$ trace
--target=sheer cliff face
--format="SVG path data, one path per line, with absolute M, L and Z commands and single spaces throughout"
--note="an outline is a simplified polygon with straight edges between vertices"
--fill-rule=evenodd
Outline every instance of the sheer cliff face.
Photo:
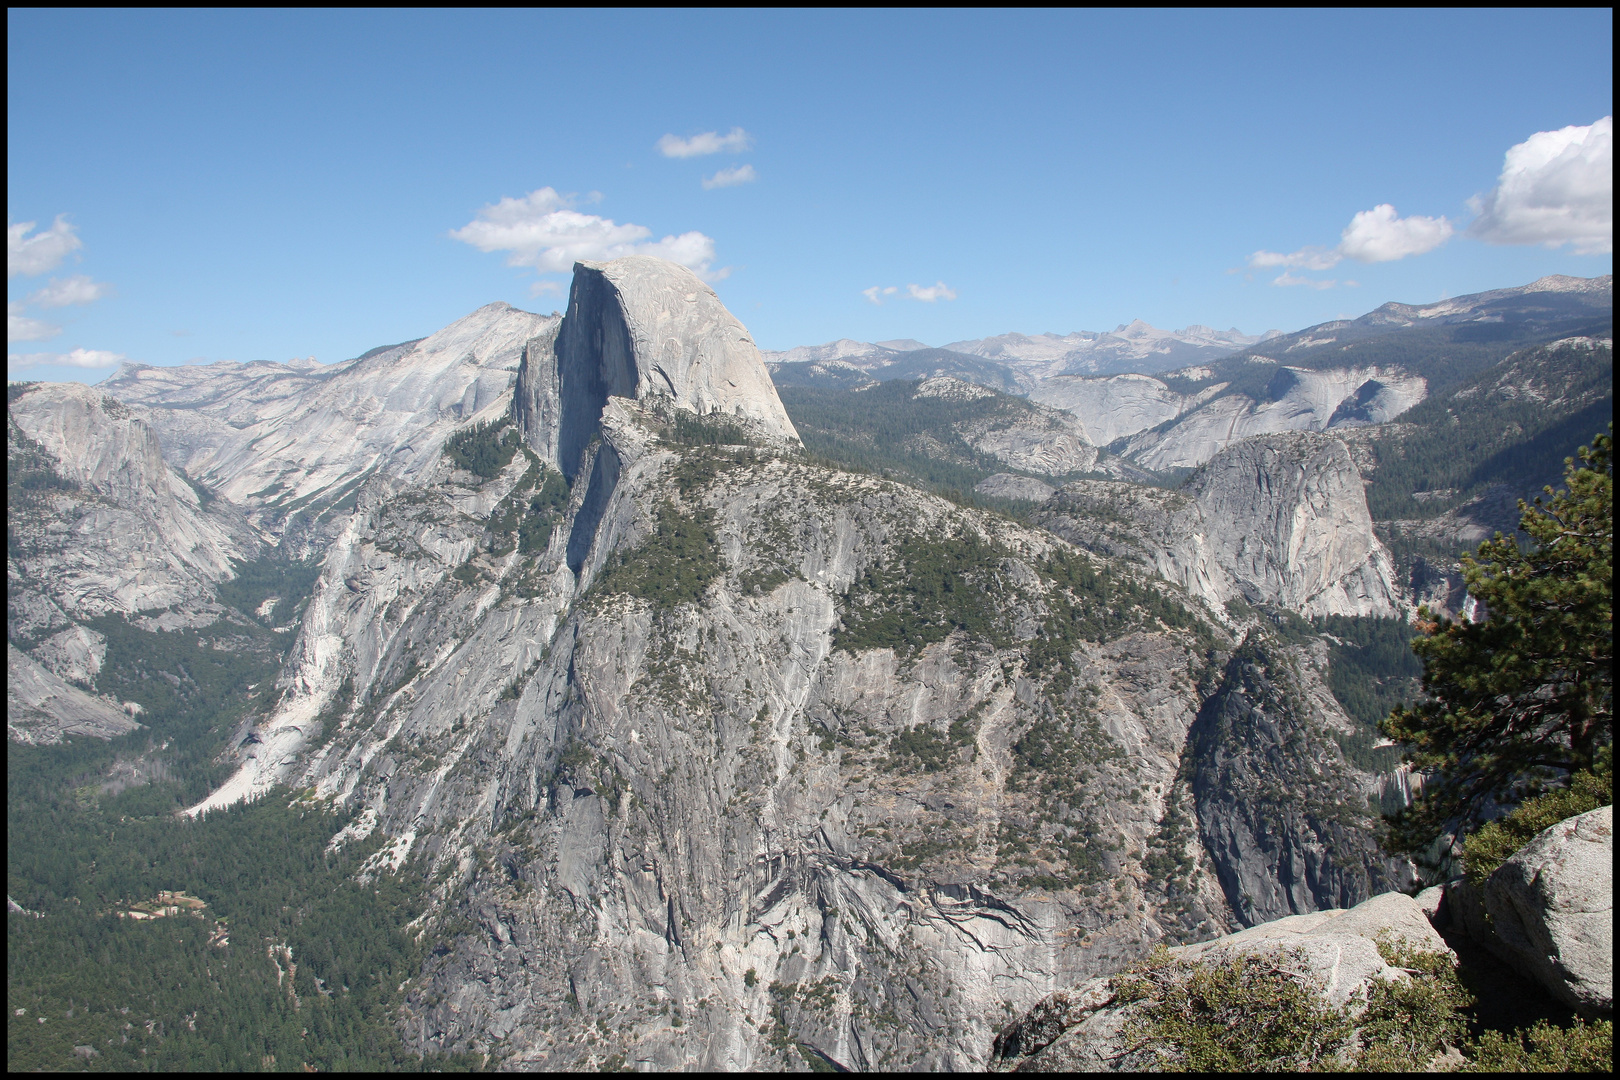
M 1201 836 L 1231 908 L 1246 927 L 1289 915 L 1352 906 L 1377 893 L 1403 888 L 1415 881 L 1409 865 L 1382 855 L 1376 840 L 1378 821 L 1366 780 L 1343 768 L 1334 752 L 1332 727 L 1348 732 L 1341 714 L 1326 701 L 1313 701 L 1303 683 L 1301 660 L 1246 643 L 1226 662 L 1216 693 L 1205 701 L 1189 734 L 1189 754 Z
M 1040 522 L 1054 532 L 1099 553 L 1128 556 L 1151 565 L 1159 575 L 1217 606 L 1233 599 L 1279 605 L 1305 615 L 1392 615 L 1403 608 L 1389 555 L 1375 537 L 1360 477 L 1343 442 L 1330 437 L 1285 433 L 1244 440 L 1217 454 L 1177 493 L 1105 481 L 1082 481 L 1070 485 L 1043 506 Z
M 740 424 L 759 440 L 784 446 L 799 442 L 752 338 L 707 285 L 685 267 L 648 256 L 630 256 L 605 263 L 576 263 L 567 312 L 559 327 L 526 343 L 515 408 L 527 442 L 541 457 L 571 479 L 578 471 L 587 446 L 596 437 L 601 415 L 610 397 L 648 402 L 705 416 L 715 413 Z

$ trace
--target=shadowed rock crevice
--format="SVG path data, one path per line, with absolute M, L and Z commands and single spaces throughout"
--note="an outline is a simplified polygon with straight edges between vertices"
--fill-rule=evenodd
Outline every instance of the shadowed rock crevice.
M 608 396 L 635 398 L 639 376 L 630 334 L 616 290 L 602 272 L 583 265 L 576 265 L 568 309 L 556 336 L 556 368 L 560 403 L 557 443 L 557 463 L 565 476 L 576 477 L 587 445 L 596 435 Z M 569 559 L 573 566 L 573 542 L 571 538 Z
M 567 566 L 577 574 L 582 570 L 598 528 L 621 474 L 621 460 L 610 443 L 603 441 L 597 449 L 591 466 L 589 485 L 575 518 L 566 549 Z

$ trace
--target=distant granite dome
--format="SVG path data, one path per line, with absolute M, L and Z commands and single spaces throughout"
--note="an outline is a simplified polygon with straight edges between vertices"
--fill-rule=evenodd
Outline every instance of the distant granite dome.
M 631 256 L 602 263 L 576 262 L 567 311 L 555 332 L 530 340 L 517 384 L 517 409 L 530 445 L 569 476 L 577 472 L 585 446 L 594 438 L 608 398 L 657 399 L 700 415 L 722 414 L 770 441 L 799 442 L 797 433 L 779 399 L 759 351 L 745 327 L 724 306 L 712 289 L 684 266 L 649 256 Z

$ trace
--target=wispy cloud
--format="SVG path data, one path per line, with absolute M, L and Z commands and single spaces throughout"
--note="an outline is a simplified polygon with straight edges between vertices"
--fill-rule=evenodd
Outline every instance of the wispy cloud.
M 685 139 L 667 133 L 658 140 L 657 148 L 665 157 L 682 158 L 707 155 L 719 152 L 740 152 L 748 150 L 753 144 L 753 137 L 740 127 L 734 127 L 729 133 L 723 136 L 714 131 L 706 132 Z
M 1338 264 L 1342 257 L 1338 251 L 1319 247 L 1307 247 L 1291 253 L 1278 253 L 1261 250 L 1254 253 L 1249 257 L 1248 264 L 1251 268 L 1260 269 L 1279 267 L 1285 267 L 1314 270 L 1327 270 Z
M 908 284 L 907 289 L 908 295 L 914 299 L 930 303 L 942 299 L 950 301 L 957 299 L 957 293 L 942 281 L 938 281 L 934 286 L 924 288 L 914 284 Z
M 744 164 L 739 166 L 720 170 L 711 177 L 707 177 L 702 180 L 702 187 L 707 190 L 717 188 L 734 186 L 752 182 L 757 179 L 757 174 L 751 164 Z
M 709 270 L 716 256 L 713 239 L 696 230 L 651 241 L 652 229 L 631 223 L 619 224 L 601 216 L 581 213 L 571 209 L 571 200 L 547 186 L 518 199 L 508 197 L 482 208 L 471 223 L 448 234 L 485 252 L 507 251 L 507 265 L 532 267 L 542 272 L 568 272 L 577 260 L 599 261 L 635 254 L 653 255 L 686 265 L 710 281 L 721 280 L 730 269 Z
M 906 298 L 931 303 L 941 300 L 956 300 L 958 293 L 941 280 L 926 288 L 913 283 L 907 286 L 904 294 Z M 895 286 L 875 286 L 862 290 L 862 295 L 874 304 L 881 305 L 884 299 L 899 294 L 901 290 Z
M 1320 289 L 1355 283 L 1305 278 L 1291 271 L 1296 270 L 1324 271 L 1348 258 L 1364 263 L 1388 262 L 1431 251 L 1445 243 L 1454 233 L 1454 225 L 1445 217 L 1412 216 L 1401 218 L 1393 206 L 1386 203 L 1356 214 L 1342 232 L 1339 244 L 1332 248 L 1309 246 L 1285 254 L 1263 250 L 1253 252 L 1247 262 L 1250 269 L 1286 268 L 1272 283 L 1281 286 L 1303 285 Z
M 1592 124 L 1538 132 L 1508 150 L 1496 185 L 1489 194 L 1470 199 L 1470 206 L 1478 215 L 1468 228 L 1469 235 L 1493 244 L 1538 244 L 1554 248 L 1570 243 L 1577 254 L 1604 254 L 1612 252 L 1613 228 L 1613 181 L 1612 116 L 1606 116 Z
M 564 288 L 561 283 L 552 280 L 536 281 L 531 284 L 528 291 L 530 296 L 536 298 L 547 295 L 561 296 L 564 292 Z
M 112 286 L 96 282 L 86 275 L 74 275 L 64 279 L 53 279 L 21 300 L 8 301 L 7 343 L 48 340 L 62 333 L 62 327 L 26 314 L 29 307 L 49 309 L 90 303 L 109 294 Z M 84 247 L 72 225 L 60 214 L 50 229 L 36 234 L 34 221 L 8 224 L 8 277 L 37 275 L 55 268 L 71 253 Z M 75 366 L 91 366 L 75 360 L 41 360 L 28 358 L 64 355 L 80 358 L 114 354 L 88 352 L 81 349 L 69 354 L 32 354 L 8 356 L 8 363 L 23 366 L 34 363 L 69 363 Z
M 1290 268 L 1273 280 L 1272 284 L 1285 287 L 1300 286 L 1322 290 L 1333 288 L 1340 283 L 1332 279 L 1314 279 L 1296 275 Z
M 58 215 L 50 229 L 30 236 L 36 226 L 37 222 L 8 223 L 8 278 L 20 275 L 33 276 L 54 270 L 68 254 L 82 247 L 82 243 L 76 234 L 74 226 L 66 221 L 65 215 Z
M 21 304 L 8 305 L 8 343 L 22 341 L 42 341 L 55 336 L 61 332 L 61 327 L 21 314 Z
M 111 294 L 113 288 L 107 283 L 93 281 L 88 275 L 76 275 L 65 279 L 53 279 L 44 286 L 25 298 L 25 303 L 32 306 L 48 308 L 87 304 Z
M 47 365 L 58 365 L 92 369 L 111 367 L 128 359 L 124 355 L 108 351 L 77 348 L 68 353 L 50 353 L 8 354 L 8 368 Z

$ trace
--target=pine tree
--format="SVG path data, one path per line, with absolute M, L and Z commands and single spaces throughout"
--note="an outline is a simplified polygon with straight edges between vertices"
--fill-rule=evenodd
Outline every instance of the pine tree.
M 1416 854 L 1444 834 L 1465 831 L 1495 804 L 1509 804 L 1592 765 L 1599 749 L 1612 741 L 1612 422 L 1610 432 L 1579 451 L 1581 466 L 1566 458 L 1566 489 L 1520 505 L 1522 530 L 1534 543 L 1526 550 L 1499 534 L 1462 562 L 1469 592 L 1484 608 L 1479 622 L 1438 619 L 1420 608 L 1421 637 L 1412 646 L 1424 663 L 1423 701 L 1395 710 L 1380 724 L 1381 733 L 1403 745 L 1405 761 L 1426 773 L 1423 797 L 1391 821 L 1390 849 Z

